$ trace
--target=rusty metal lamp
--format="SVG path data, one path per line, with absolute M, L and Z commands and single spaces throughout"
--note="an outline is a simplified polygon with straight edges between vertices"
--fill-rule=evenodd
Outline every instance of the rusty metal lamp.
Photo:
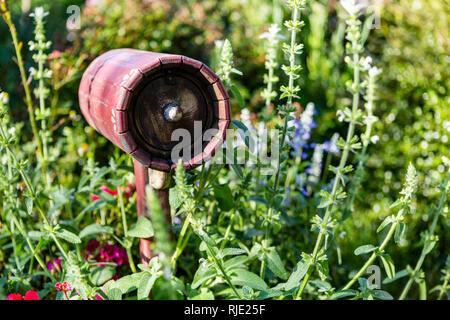
M 188 170 L 195 168 L 213 156 L 225 139 L 226 131 L 230 123 L 229 98 L 220 80 L 207 66 L 200 62 L 185 56 L 150 52 L 131 49 L 116 49 L 105 53 L 98 57 L 89 65 L 82 78 L 79 89 L 79 99 L 81 110 L 88 123 L 97 131 L 133 157 L 136 183 L 138 216 L 148 216 L 145 197 L 145 189 L 148 184 L 155 190 L 168 220 L 170 222 L 170 209 L 168 199 L 168 190 L 170 183 L 170 174 L 177 165 L 171 158 L 171 151 L 178 142 L 171 139 L 173 130 L 185 129 L 194 135 L 194 121 L 201 121 L 203 132 L 212 128 L 218 128 L 217 134 L 209 141 L 201 143 L 201 150 L 192 152 L 183 162 L 183 166 Z M 142 263 L 147 264 L 153 255 L 151 248 L 151 239 L 140 239 L 140 251 Z

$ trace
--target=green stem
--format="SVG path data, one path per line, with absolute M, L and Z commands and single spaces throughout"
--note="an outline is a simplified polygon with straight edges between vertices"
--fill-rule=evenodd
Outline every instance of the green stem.
M 172 268 L 175 269 L 177 260 L 181 254 L 184 248 L 183 244 L 184 242 L 184 237 L 189 227 L 192 214 L 190 213 L 189 212 L 185 220 L 182 228 L 179 235 L 175 251 L 172 257 Z M 190 235 L 190 231 L 187 236 L 188 238 Z
M 55 281 L 54 277 L 49 273 L 47 268 L 45 264 L 37 251 L 28 235 L 22 227 L 20 222 L 19 222 L 15 216 L 12 216 L 13 221 L 16 226 L 21 234 L 24 238 L 27 243 L 28 246 L 32 252 L 32 255 L 36 260 L 43 270 L 44 273 L 53 281 Z
M 346 285 L 342 290 L 344 290 L 348 289 L 366 272 L 367 268 L 371 265 L 378 255 L 378 253 L 377 252 L 373 252 L 369 259 L 366 262 L 361 268 L 358 272 Z M 379 248 L 379 252 L 382 252 L 394 233 L 397 226 L 398 225 L 398 219 L 396 219 L 397 221 L 393 222 L 391 226 L 388 233 Z
M 233 223 L 236 213 L 234 210 L 230 218 L 230 221 L 225 233 L 224 238 L 221 245 L 220 250 L 223 250 L 225 247 L 227 241 L 230 234 Z
M 129 237 L 128 236 L 128 231 L 126 215 L 123 198 L 123 192 L 120 186 L 118 188 L 118 201 L 120 209 L 122 220 L 124 235 L 125 238 Z M 131 250 L 131 248 L 127 245 L 125 247 L 127 254 L 130 266 L 130 270 L 131 269 L 133 273 L 136 273 L 136 269 L 133 258 Z
M 331 197 L 334 203 L 336 199 L 337 193 L 340 186 L 340 177 L 344 168 L 346 165 L 350 149 L 350 143 L 353 139 L 355 127 L 355 118 L 359 103 L 360 76 L 359 63 L 359 53 L 355 51 L 353 54 L 353 59 L 354 77 L 353 82 L 356 86 L 352 102 L 352 117 L 350 121 L 345 144 L 337 171 L 335 176 L 331 193 Z M 300 299 L 303 292 L 314 270 L 313 266 L 310 266 L 305 276 L 298 292 L 297 291 L 296 299 Z M 314 262 L 316 260 L 323 240 L 324 234 L 320 232 L 315 244 L 312 256 Z M 331 205 L 328 205 L 325 210 L 325 214 L 323 220 L 323 224 L 327 225 L 332 213 Z M 358 45 L 356 40 L 351 44 L 354 49 Z
M 232 283 L 231 280 L 227 274 L 222 264 L 213 252 L 213 251 L 207 242 L 205 241 L 204 243 L 206 244 L 208 251 L 211 256 L 215 262 L 217 266 L 220 270 L 225 280 L 232 290 L 237 297 L 238 299 L 242 299 L 235 287 Z
M 428 238 L 429 240 L 434 233 L 439 217 L 442 212 L 444 203 L 446 202 L 446 187 L 449 181 L 450 175 L 447 176 L 442 185 L 442 192 L 436 212 L 429 230 Z M 429 254 L 425 250 L 425 245 L 422 249 L 421 255 L 419 258 L 414 270 L 413 274 L 417 274 L 417 273 L 421 268 L 427 254 Z M 410 277 L 401 294 L 398 300 L 404 300 L 406 297 L 414 280 L 413 277 Z
M 27 80 L 26 74 L 24 68 L 24 64 L 21 53 L 21 49 L 22 43 L 19 43 L 17 36 L 17 31 L 15 26 L 11 19 L 11 14 L 9 10 L 6 5 L 6 1 L 1 0 L 0 5 L 1 14 L 4 20 L 9 28 L 15 50 L 16 55 L 19 69 L 25 93 L 25 100 L 27 107 L 33 134 L 36 139 L 38 152 L 42 157 L 42 147 L 37 128 L 34 113 L 31 96 L 30 89 Z M 45 169 L 43 166 L 43 171 L 45 174 Z
M 441 300 L 443 295 L 446 290 L 448 283 L 449 278 L 448 275 L 447 275 L 444 280 L 444 282 L 438 296 L 437 300 Z
M 276 168 L 275 179 L 273 187 L 273 190 L 278 191 L 280 175 L 281 173 L 281 153 L 284 147 L 288 124 L 289 114 L 285 114 L 282 133 L 280 140 L 280 152 L 278 155 Z M 290 63 L 290 68 L 292 71 L 295 67 L 295 58 L 296 34 L 296 30 L 292 29 L 291 31 L 290 46 L 290 55 L 289 59 Z M 267 218 L 265 232 L 265 245 L 267 245 L 270 234 L 270 226 L 273 213 L 274 210 L 273 205 L 273 198 L 270 203 Z M 300 12 L 298 8 L 294 7 L 292 15 L 292 21 L 296 22 L 299 20 Z M 293 92 L 294 86 L 294 74 L 290 72 L 289 79 L 289 92 Z M 292 95 L 289 95 L 287 102 L 287 110 L 291 109 L 293 99 Z M 260 268 L 260 275 L 264 277 L 266 264 L 262 261 Z
M 11 147 L 7 143 L 6 148 L 14 162 L 17 169 L 22 177 L 23 180 L 26 185 L 31 197 L 33 202 L 35 205 L 47 228 L 50 232 L 53 239 L 55 243 L 67 261 L 68 256 L 57 237 L 55 236 L 53 228 L 49 222 L 37 198 L 34 188 L 29 177 L 24 170 L 22 165 L 19 162 Z M 4 131 L 2 126 L 0 126 L 0 135 L 4 141 L 7 141 L 7 137 Z
M 48 158 L 48 150 L 47 131 L 47 127 L 45 111 L 44 87 L 44 63 L 41 58 L 38 63 L 39 81 L 39 87 L 38 91 L 41 119 L 41 130 L 43 147 L 42 166 L 47 187 L 51 186 L 50 185 L 50 178 L 46 169 Z M 39 50 L 38 54 L 43 56 L 43 51 Z

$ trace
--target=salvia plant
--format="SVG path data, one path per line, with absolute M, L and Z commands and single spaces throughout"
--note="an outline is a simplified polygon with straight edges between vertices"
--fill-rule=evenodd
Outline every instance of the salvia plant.
M 385 123 L 380 102 L 380 84 L 388 70 L 381 71 L 376 53 L 369 54 L 370 25 L 374 19 L 362 1 L 340 0 L 337 26 L 332 35 L 327 34 L 328 10 L 322 2 L 301 0 L 274 1 L 274 23 L 268 21 L 263 34 L 256 40 L 265 56 L 259 60 L 263 69 L 255 96 L 246 87 L 241 70 L 247 70 L 231 37 L 216 41 L 215 70 L 231 96 L 232 126 L 238 133 L 229 133 L 223 149 L 199 168 L 186 171 L 180 160 L 171 176 L 169 201 L 171 209 L 168 216 L 158 199 L 158 191 L 148 186 L 145 192 L 149 217 L 138 217 L 132 159 L 118 150 L 108 152 L 108 143 L 85 124 L 81 130 L 75 130 L 82 122 L 71 99 L 60 93 L 81 74 L 83 57 L 71 62 L 62 82 L 56 81 L 54 72 L 63 72 L 67 57 L 56 53 L 46 35 L 47 12 L 41 6 L 32 10 L 33 39 L 27 43 L 30 54 L 26 56 L 7 1 L 0 0 L 1 15 L 9 31 L 21 81 L 15 85 L 23 91 L 26 115 L 19 117 L 13 95 L 0 89 L 0 273 L 0 299 L 114 300 L 181 299 L 272 299 L 283 300 L 306 299 L 446 299 L 450 288 L 450 255 L 441 256 L 445 233 L 450 187 L 450 162 L 444 153 L 440 158 L 439 185 L 434 185 L 433 205 L 424 213 L 420 194 L 422 180 L 426 179 L 415 161 L 403 164 L 402 181 L 393 181 L 398 186 L 394 201 L 377 202 L 377 215 L 366 209 L 366 194 L 375 190 L 366 190 L 372 167 L 381 166 L 373 157 L 377 147 L 389 140 L 379 130 Z M 306 93 L 311 79 L 330 84 L 323 101 L 313 101 Z M 152 238 L 152 256 L 146 264 L 140 260 L 139 240 Z M 323 123 L 324 102 L 333 109 L 330 127 Z M 415 254 L 405 263 L 396 251 L 410 249 Z M 273 156 L 269 166 L 261 161 L 260 152 Z M 225 148 L 237 156 L 231 161 L 225 157 Z M 64 115 L 60 119 L 57 107 L 61 102 Z M 323 45 L 330 35 L 330 51 Z M 261 142 L 266 135 L 268 143 Z

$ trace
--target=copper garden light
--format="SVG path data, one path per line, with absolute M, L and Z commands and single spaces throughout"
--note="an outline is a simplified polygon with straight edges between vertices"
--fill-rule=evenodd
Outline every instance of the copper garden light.
M 220 80 L 207 66 L 200 62 L 181 55 L 149 52 L 131 49 L 119 49 L 110 51 L 98 57 L 89 65 L 82 78 L 79 89 L 79 99 L 81 110 L 89 125 L 124 151 L 133 157 L 136 183 L 138 216 L 148 216 L 145 198 L 145 187 L 150 184 L 155 190 L 168 219 L 170 219 L 170 211 L 168 199 L 168 189 L 170 181 L 170 172 L 177 166 L 170 153 L 178 141 L 172 141 L 172 133 L 177 129 L 185 129 L 194 135 L 194 122 L 198 121 L 202 122 L 202 130 L 217 128 L 217 133 L 210 141 L 202 142 L 200 150 L 191 153 L 183 162 L 184 167 L 189 170 L 201 164 L 213 155 L 223 142 L 230 123 L 229 98 Z M 152 258 L 151 239 L 140 239 L 141 262 L 146 263 Z

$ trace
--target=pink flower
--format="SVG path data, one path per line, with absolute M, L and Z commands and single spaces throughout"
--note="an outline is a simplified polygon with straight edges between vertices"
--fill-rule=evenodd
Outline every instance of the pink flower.
M 27 291 L 23 299 L 26 300 L 39 300 L 39 296 L 38 293 L 32 290 L 28 291 Z
M 86 250 L 88 254 L 92 254 L 98 247 L 99 249 L 100 243 L 98 241 L 94 240 L 90 240 L 87 244 L 86 246 Z
M 126 188 L 125 187 L 125 191 L 124 194 L 125 198 L 129 199 L 133 194 L 135 191 L 136 187 L 135 183 L 132 183 L 128 184 Z
M 56 290 L 59 291 L 63 291 L 64 294 L 67 300 L 69 300 L 69 298 L 67 294 L 68 291 L 69 293 L 72 289 L 69 283 L 65 282 L 63 283 L 56 283 L 55 286 Z
M 9 294 L 7 298 L 7 300 L 22 300 L 22 296 L 20 294 L 16 293 L 11 293 L 13 294 Z
M 62 290 L 65 291 L 71 291 L 72 289 L 69 283 L 65 282 L 62 284 Z
M 96 300 L 103 300 L 103 299 L 100 295 L 96 294 L 95 296 Z
M 118 190 L 115 190 L 113 191 L 107 187 L 103 185 L 103 187 L 102 185 L 99 189 L 104 192 L 108 193 L 114 196 L 118 194 Z
M 108 244 L 104 244 L 100 249 L 99 254 L 97 261 L 102 262 L 113 262 L 117 264 L 119 266 L 123 264 L 128 264 L 128 257 L 125 249 L 121 248 L 120 246 L 116 246 Z
M 118 194 L 118 190 L 114 190 L 114 191 L 108 188 L 108 187 L 104 185 L 99 188 L 100 190 L 109 194 L 115 196 Z M 99 199 L 101 198 L 94 194 L 93 196 L 92 194 L 92 201 L 96 202 L 94 201 L 101 200 Z
M 60 271 L 61 269 L 61 260 L 60 258 L 56 258 L 55 260 L 49 262 L 47 265 L 48 270 L 51 271 L 58 268 Z

